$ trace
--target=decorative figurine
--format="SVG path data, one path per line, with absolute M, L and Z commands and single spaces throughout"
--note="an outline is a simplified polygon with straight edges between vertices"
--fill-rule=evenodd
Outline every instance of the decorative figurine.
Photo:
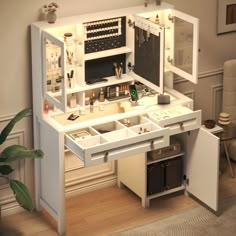
M 53 2 L 52 3 L 43 5 L 42 9 L 42 13 L 45 14 L 46 14 L 46 18 L 48 22 L 48 23 L 52 24 L 53 22 L 54 24 L 57 18 L 56 11 L 56 9 L 60 7 L 59 6 L 57 3 Z
M 149 3 L 149 1 L 147 0 L 144 1 L 144 6 L 147 7 Z M 161 0 L 156 0 L 156 5 L 161 5 Z

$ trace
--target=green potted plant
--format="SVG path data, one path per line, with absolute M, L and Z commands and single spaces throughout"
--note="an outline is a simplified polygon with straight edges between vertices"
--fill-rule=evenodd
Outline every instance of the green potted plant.
M 12 179 L 10 174 L 15 170 L 11 167 L 11 163 L 15 161 L 20 160 L 27 158 L 42 158 L 44 153 L 40 150 L 29 150 L 25 147 L 20 145 L 12 145 L 5 148 L 4 150 L 0 151 L 0 178 L 6 179 L 8 183 L 14 194 L 16 200 L 21 207 L 29 211 L 33 210 L 35 206 L 30 192 L 26 186 L 20 181 L 15 179 Z M 15 116 L 6 126 L 0 133 L 0 146 L 5 142 L 7 137 L 17 122 L 21 120 L 29 111 L 29 109 L 24 109 Z

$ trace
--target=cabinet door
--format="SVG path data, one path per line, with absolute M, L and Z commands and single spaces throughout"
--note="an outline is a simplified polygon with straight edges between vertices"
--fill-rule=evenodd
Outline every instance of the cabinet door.
M 56 38 L 47 32 L 42 32 L 43 43 L 42 48 L 43 46 L 43 89 L 44 97 L 48 102 L 65 112 L 67 103 L 67 100 L 65 88 L 66 88 L 65 83 L 65 49 L 64 42 Z
M 170 18 L 173 24 L 172 31 L 173 37 L 169 40 L 172 40 L 171 45 L 170 52 L 169 50 L 170 55 L 166 55 L 170 64 L 170 70 L 176 74 L 194 83 L 197 83 L 198 77 L 198 61 L 199 27 L 199 20 L 196 18 L 173 9 Z
M 164 36 L 165 28 L 139 16 L 135 16 L 134 19 L 135 23 L 133 40 L 134 54 L 132 59 L 132 63 L 134 66 L 133 71 L 133 75 L 134 79 L 139 81 L 144 84 L 155 89 L 155 90 L 163 94 L 163 84 L 164 62 Z
M 190 135 L 187 135 L 186 141 L 187 143 L 186 169 L 187 181 L 187 185 L 186 187 L 187 191 L 196 197 L 204 203 L 211 208 L 216 211 L 218 210 L 218 191 L 219 169 L 219 138 L 201 128 L 198 130 L 191 131 Z

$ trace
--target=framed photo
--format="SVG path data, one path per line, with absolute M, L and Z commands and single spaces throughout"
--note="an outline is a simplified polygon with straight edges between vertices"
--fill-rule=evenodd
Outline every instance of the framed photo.
M 227 33 L 229 32 L 236 31 L 236 0 L 218 0 L 218 11 L 217 34 Z

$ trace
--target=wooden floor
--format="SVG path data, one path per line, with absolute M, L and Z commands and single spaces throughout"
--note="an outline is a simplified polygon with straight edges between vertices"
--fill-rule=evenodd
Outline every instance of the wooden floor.
M 161 218 L 170 216 L 198 206 L 198 203 L 189 197 L 185 197 L 182 192 L 173 194 L 155 199 L 151 200 L 151 207 L 147 209 L 142 208 L 140 199 L 134 194 L 126 188 L 120 189 L 114 186 L 91 193 L 89 193 L 68 199 L 66 203 L 66 214 L 67 235 L 72 236 L 102 236 L 107 235 L 112 232 L 117 231 L 155 221 Z M 42 217 L 42 214 L 38 213 L 33 213 L 24 212 L 3 218 L 4 225 L 12 225 L 10 226 L 23 233 L 18 235 L 40 236 L 53 236 L 58 235 L 52 222 L 49 221 L 46 217 Z M 229 197 L 236 196 L 236 178 L 231 178 L 229 174 L 229 170 L 224 160 L 221 159 L 220 194 L 220 201 Z M 16 236 L 16 233 L 12 234 L 8 233 L 7 236 Z M 236 164 L 233 163 L 234 170 L 236 171 Z

